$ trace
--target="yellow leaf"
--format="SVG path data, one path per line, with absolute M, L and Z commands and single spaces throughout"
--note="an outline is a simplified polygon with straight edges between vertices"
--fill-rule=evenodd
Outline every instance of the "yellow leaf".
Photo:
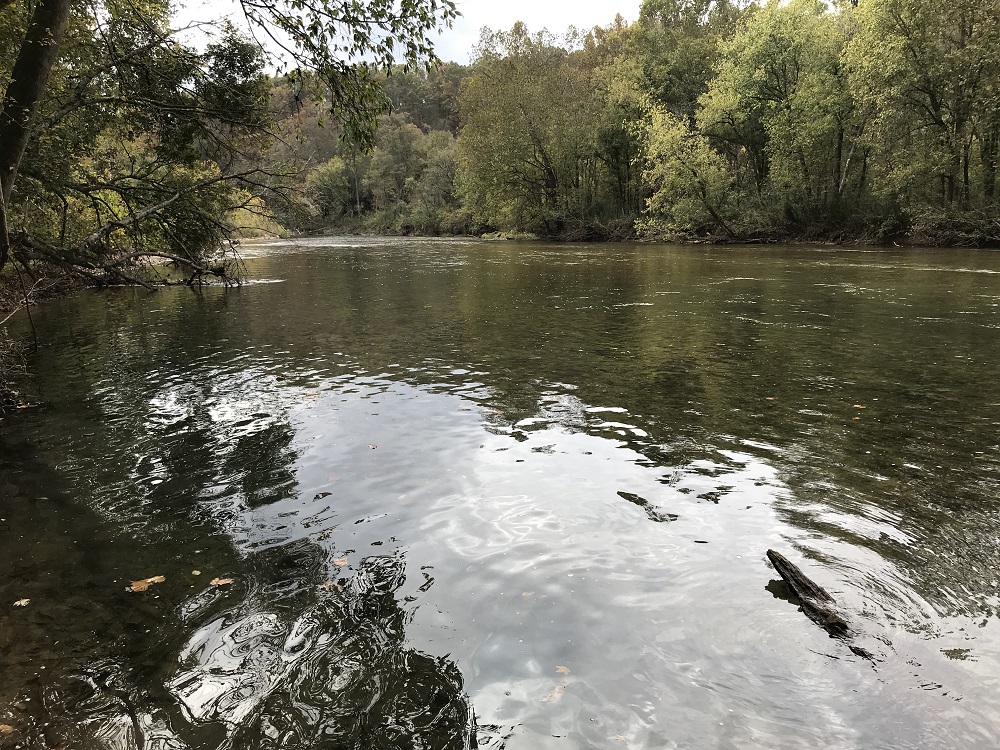
M 233 579 L 227 578 L 213 578 L 209 585 L 217 586 L 221 586 L 231 584 L 233 581 Z
M 775 397 L 765 397 L 765 400 L 772 401 L 776 400 L 775 399 Z
M 5 724 L 0 724 L 0 735 L 5 735 L 13 733 L 15 730 L 11 725 Z
M 853 408 L 858 409 L 865 409 L 866 407 L 867 406 L 856 404 L 855 405 L 854 403 Z
M 131 582 L 129 589 L 133 592 L 142 592 L 147 590 L 151 585 L 161 583 L 166 580 L 164 576 L 160 575 Z
M 570 674 L 571 672 L 570 668 L 569 668 L 565 666 L 557 666 L 556 668 L 556 672 L 562 674 Z
M 192 575 L 199 576 L 201 575 L 201 571 L 199 570 L 193 570 L 191 573 Z
M 560 701 L 568 684 L 567 680 L 562 680 L 543 700 L 544 702 L 555 703 Z
M 349 564 L 349 559 L 346 557 L 340 557 L 342 558 L 337 558 L 333 560 L 333 564 L 339 566 L 345 566 Z
M 23 607 L 27 606 L 30 601 L 31 600 L 27 598 L 23 598 L 18 600 L 14 602 L 14 606 Z

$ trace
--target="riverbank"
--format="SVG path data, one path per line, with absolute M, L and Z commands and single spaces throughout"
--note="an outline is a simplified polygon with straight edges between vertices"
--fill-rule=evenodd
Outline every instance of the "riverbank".
M 533 228 L 498 229 L 492 226 L 468 224 L 462 227 L 433 227 L 429 231 L 407 223 L 366 221 L 367 217 L 291 232 L 289 236 L 462 237 L 490 240 L 535 240 L 549 242 L 637 242 L 680 244 L 741 245 L 830 245 L 933 248 L 963 247 L 1000 248 L 1000 222 L 980 215 L 926 215 L 911 223 L 902 219 L 879 225 L 865 222 L 862 218 L 837 222 L 823 222 L 805 226 L 795 223 L 754 226 L 740 226 L 738 222 L 727 227 L 728 233 L 710 226 L 690 231 L 679 231 L 640 225 L 632 218 L 606 222 L 561 222 L 548 229 Z

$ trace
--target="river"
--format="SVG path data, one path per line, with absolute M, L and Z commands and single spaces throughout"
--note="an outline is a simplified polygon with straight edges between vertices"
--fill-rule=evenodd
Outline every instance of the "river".
M 598 748 L 994 748 L 1000 745 L 1000 254 L 971 250 L 497 243 L 463 240 L 325 238 L 247 246 L 250 282 L 240 288 L 90 291 L 34 309 L 41 349 L 30 358 L 36 405 L 0 420 L 0 726 L 0 746 L 30 748 L 489 748 L 515 750 Z M 805 617 L 766 560 L 768 547 L 785 553 L 837 599 L 872 658 L 863 658 Z

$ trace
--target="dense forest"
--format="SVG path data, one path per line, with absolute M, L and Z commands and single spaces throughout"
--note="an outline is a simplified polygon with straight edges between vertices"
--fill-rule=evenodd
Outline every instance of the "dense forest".
M 484 30 L 470 67 L 447 65 L 427 73 L 395 71 L 385 80 L 394 113 L 384 118 L 370 155 L 328 139 L 326 149 L 315 147 L 315 118 L 298 116 L 309 163 L 308 188 L 300 217 L 280 216 L 289 230 L 358 229 L 398 233 L 531 233 L 551 238 L 594 239 L 639 236 L 755 241 L 788 239 L 990 245 L 1000 241 L 997 170 L 1000 135 L 1000 3 L 975 0 L 862 0 L 858 5 L 796 0 L 739 6 L 723 0 L 645 0 L 639 20 L 557 37 L 517 25 L 509 31 Z
M 277 5 L 257 26 L 293 35 L 296 65 L 284 65 L 271 47 L 227 24 L 197 24 L 197 34 L 176 27 L 168 4 L 105 1 L 97 11 L 62 0 L 0 3 L 0 81 L 6 90 L 1 157 L 18 178 L 5 180 L 1 266 L 12 256 L 24 270 L 46 263 L 95 283 L 146 281 L 136 261 L 158 254 L 175 259 L 195 278 L 209 272 L 235 278 L 239 268 L 208 261 L 224 240 L 256 234 L 344 231 L 408 234 L 522 234 L 567 239 L 647 237 L 756 241 L 797 239 L 985 245 L 1000 241 L 997 164 L 1000 157 L 1000 1 L 872 0 L 834 5 L 814 0 L 742 4 L 723 0 L 645 0 L 638 20 L 557 36 L 518 24 L 508 31 L 483 30 L 469 66 L 436 61 L 425 34 L 454 10 L 429 1 L 407 28 L 396 28 L 395 57 L 372 29 L 354 48 L 310 26 L 306 10 L 292 24 Z M 18 75 L 38 12 L 57 4 L 68 7 L 62 37 L 18 162 L 10 158 Z M 364 64 L 347 64 L 352 52 L 369 56 Z

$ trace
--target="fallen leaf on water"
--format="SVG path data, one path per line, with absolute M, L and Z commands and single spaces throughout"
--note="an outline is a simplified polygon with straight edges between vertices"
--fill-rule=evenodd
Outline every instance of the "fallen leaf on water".
M 532 596 L 534 592 L 526 591 L 524 592 L 522 592 L 522 596 L 525 597 L 530 597 Z
M 14 606 L 20 607 L 24 607 L 28 605 L 31 600 L 27 598 L 23 598 L 18 600 L 14 602 Z
M 209 584 L 215 586 L 220 586 L 227 585 L 233 583 L 233 579 L 227 578 L 214 578 Z
M 0 724 L 0 735 L 12 734 L 15 730 L 11 725 L 5 724 Z
M 340 588 L 338 584 L 331 580 L 330 580 L 318 585 L 318 589 L 327 591 Z
M 775 399 L 775 397 L 765 397 L 765 400 L 772 401 L 776 400 Z
M 199 570 L 194 570 L 190 573 L 193 575 L 197 576 L 201 575 L 201 571 Z
M 345 557 L 340 557 L 342 558 L 337 558 L 333 560 L 333 564 L 339 566 L 345 566 L 349 564 L 349 559 Z
M 609 738 L 611 741 L 621 743 L 625 743 L 626 741 L 625 737 L 621 735 L 616 735 Z
M 562 674 L 570 674 L 571 672 L 570 668 L 569 668 L 565 666 L 557 666 L 556 668 L 556 672 Z
M 147 590 L 151 585 L 161 583 L 166 580 L 164 576 L 160 575 L 131 582 L 129 590 L 133 592 L 142 592 Z
M 861 419 L 861 418 L 857 416 L 852 419 L 856 421 L 857 421 Z
M 543 700 L 544 702 L 555 703 L 560 701 L 565 690 L 568 684 L 567 680 L 562 680 Z
M 864 409 L 867 407 L 863 405 L 856 404 L 852 406 L 854 407 L 852 408 L 859 409 Z

